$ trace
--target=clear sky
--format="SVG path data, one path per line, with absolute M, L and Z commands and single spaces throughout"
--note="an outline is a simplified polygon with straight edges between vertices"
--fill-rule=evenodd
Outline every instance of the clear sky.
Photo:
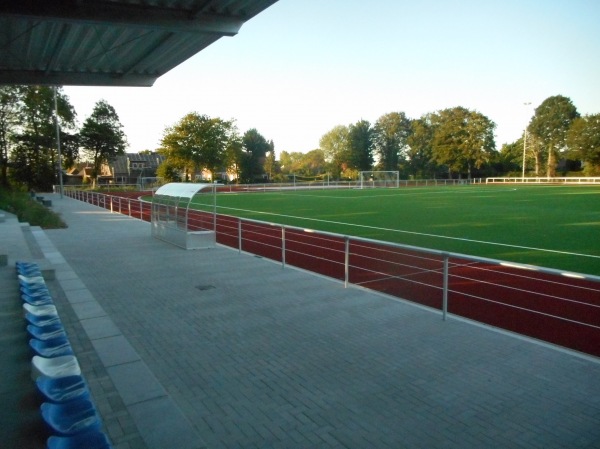
M 192 111 L 228 120 L 234 119 L 241 134 L 254 127 L 267 139 L 274 141 L 276 151 L 305 152 L 318 148 L 321 136 L 337 125 L 347 125 L 363 118 L 373 123 L 384 113 L 404 111 L 410 119 L 448 107 L 460 106 L 479 111 L 495 122 L 497 147 L 519 138 L 537 106 L 547 97 L 560 94 L 570 98 L 581 114 L 600 113 L 600 0 L 281 0 L 246 23 L 235 37 L 221 39 L 160 78 L 149 88 L 64 87 L 82 123 L 98 100 L 104 99 L 116 109 L 130 144 L 129 152 L 158 148 L 165 128 L 174 124 L 186 114 Z

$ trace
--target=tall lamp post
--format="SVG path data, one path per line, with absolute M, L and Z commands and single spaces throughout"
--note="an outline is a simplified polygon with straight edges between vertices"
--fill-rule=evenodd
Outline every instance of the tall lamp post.
M 58 159 L 58 166 L 59 188 L 60 198 L 63 199 L 63 186 L 62 165 L 62 161 L 60 139 L 60 130 L 58 113 L 57 100 L 57 88 L 58 87 L 54 86 L 54 103 L 56 132 L 56 136 Z
M 527 125 L 524 131 L 523 157 L 522 172 L 522 183 L 526 182 L 525 181 L 525 176 L 526 156 L 527 135 Z M 523 105 L 527 106 L 531 105 L 531 102 L 527 102 Z

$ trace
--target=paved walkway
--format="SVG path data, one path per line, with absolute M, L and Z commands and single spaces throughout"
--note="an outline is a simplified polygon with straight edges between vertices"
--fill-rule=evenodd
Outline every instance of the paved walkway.
M 345 289 L 340 283 L 223 247 L 208 250 L 186 251 L 150 237 L 150 224 L 52 194 L 53 209 L 61 214 L 70 227 L 64 230 L 32 231 L 41 252 L 57 269 L 56 301 L 108 432 L 117 449 L 276 448 L 600 448 L 600 361 L 452 318 L 443 323 L 440 314 L 356 288 Z M 6 238 L 0 222 L 0 241 Z

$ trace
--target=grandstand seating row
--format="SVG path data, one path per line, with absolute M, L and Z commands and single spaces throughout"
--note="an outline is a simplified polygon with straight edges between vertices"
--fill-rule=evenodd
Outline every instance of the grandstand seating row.
M 27 323 L 26 328 L 29 338 L 29 346 L 34 354 L 31 361 L 31 376 L 42 399 L 40 413 L 50 433 L 46 443 L 48 449 L 73 449 L 77 448 L 96 449 L 111 449 L 112 447 L 106 435 L 101 429 L 102 423 L 81 370 L 38 264 L 27 262 L 15 262 L 24 316 Z

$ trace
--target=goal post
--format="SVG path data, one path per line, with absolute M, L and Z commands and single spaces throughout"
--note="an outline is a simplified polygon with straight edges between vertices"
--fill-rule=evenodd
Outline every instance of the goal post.
M 138 180 L 138 187 L 140 191 L 151 190 L 155 189 L 163 185 L 163 177 L 139 177 Z
M 369 188 L 399 188 L 399 171 L 361 171 L 359 173 L 360 189 Z

